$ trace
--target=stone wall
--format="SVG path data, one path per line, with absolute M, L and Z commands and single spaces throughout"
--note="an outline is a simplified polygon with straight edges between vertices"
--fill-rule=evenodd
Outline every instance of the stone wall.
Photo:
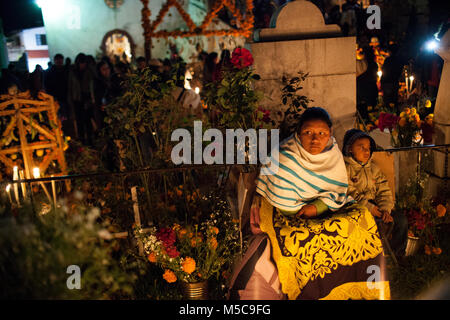
M 263 106 L 275 110 L 282 109 L 281 98 L 282 76 L 293 77 L 300 71 L 309 73 L 301 93 L 314 101 L 309 105 L 324 107 L 330 114 L 334 122 L 334 133 L 340 145 L 345 131 L 354 126 L 356 107 L 356 59 L 355 55 L 356 43 L 355 37 L 341 37 L 339 27 L 335 25 L 325 25 L 323 17 L 319 9 L 310 2 L 301 0 L 288 3 L 279 10 L 272 19 L 276 19 L 275 28 L 259 30 L 255 31 L 256 37 L 255 42 L 250 45 L 255 61 L 256 72 L 262 77 L 256 88 L 263 91 L 266 97 L 263 102 Z

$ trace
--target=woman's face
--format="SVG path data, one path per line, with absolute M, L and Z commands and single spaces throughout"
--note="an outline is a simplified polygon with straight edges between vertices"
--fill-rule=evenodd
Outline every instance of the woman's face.
M 108 65 L 109 64 L 103 64 L 100 68 L 100 72 L 103 77 L 105 78 L 109 78 L 110 76 L 110 69 Z
M 331 135 L 331 131 L 329 127 L 325 121 L 317 119 L 318 120 L 310 120 L 305 122 L 302 126 L 299 133 L 299 137 L 303 148 L 311 154 L 314 155 L 321 153 L 327 145 Z

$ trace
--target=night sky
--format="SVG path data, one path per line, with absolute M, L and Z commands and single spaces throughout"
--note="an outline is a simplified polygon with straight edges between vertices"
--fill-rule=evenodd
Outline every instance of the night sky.
M 0 0 L 0 18 L 2 19 L 4 32 L 7 35 L 14 31 L 17 31 L 23 29 L 36 27 L 43 26 L 43 21 L 42 16 L 41 9 L 36 5 L 34 0 Z

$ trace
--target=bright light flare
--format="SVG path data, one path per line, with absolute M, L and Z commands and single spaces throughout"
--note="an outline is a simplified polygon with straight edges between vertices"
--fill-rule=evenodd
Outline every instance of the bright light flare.
M 425 48 L 430 51 L 433 51 L 438 48 L 439 44 L 439 42 L 437 40 L 433 39 L 434 40 L 430 40 L 425 43 Z
M 200 90 L 199 87 L 196 87 L 195 89 L 195 93 L 198 94 L 199 94 Z
M 382 76 L 382 72 L 380 69 L 377 73 L 378 77 L 381 78 Z

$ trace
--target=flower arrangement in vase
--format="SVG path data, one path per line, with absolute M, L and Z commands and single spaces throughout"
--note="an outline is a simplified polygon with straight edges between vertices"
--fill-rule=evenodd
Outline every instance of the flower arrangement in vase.
M 210 194 L 201 198 L 205 203 L 209 202 L 210 211 L 205 219 L 199 224 L 186 223 L 182 224 L 174 223 L 161 227 L 152 227 L 149 233 L 145 233 L 140 229 L 135 230 L 136 236 L 142 240 L 148 261 L 159 266 L 163 271 L 162 278 L 169 283 L 198 283 L 207 281 L 213 277 L 219 278 L 222 273 L 230 268 L 240 248 L 239 235 L 239 223 L 232 218 L 230 209 L 226 201 L 214 199 Z M 211 202 L 214 204 L 211 209 Z

